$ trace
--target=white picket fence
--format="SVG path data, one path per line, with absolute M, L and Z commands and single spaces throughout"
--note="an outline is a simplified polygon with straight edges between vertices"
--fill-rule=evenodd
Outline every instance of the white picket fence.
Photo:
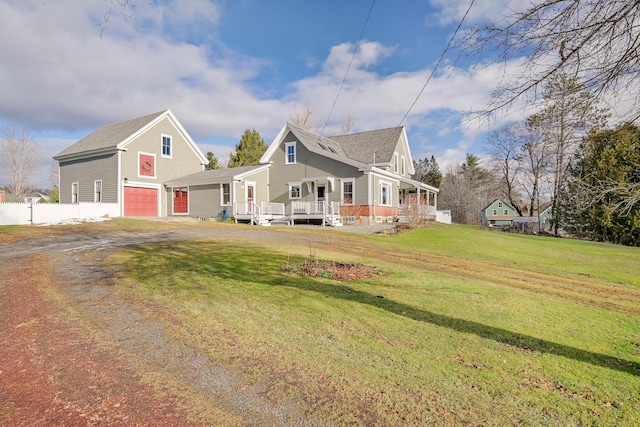
M 0 226 L 5 225 L 21 225 L 58 223 L 69 220 L 85 220 L 93 218 L 108 217 L 116 217 L 120 216 L 120 211 L 117 203 L 89 203 L 67 204 L 45 203 L 0 203 Z

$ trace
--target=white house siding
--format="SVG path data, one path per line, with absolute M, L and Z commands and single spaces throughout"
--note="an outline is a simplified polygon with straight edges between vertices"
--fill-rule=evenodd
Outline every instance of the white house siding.
M 71 192 L 72 183 L 77 182 L 79 185 L 79 202 L 94 202 L 94 182 L 97 180 L 102 180 L 102 201 L 105 203 L 117 203 L 117 153 L 109 153 L 101 155 L 79 159 L 60 161 L 60 185 L 59 189 L 60 199 L 60 203 L 72 203 Z

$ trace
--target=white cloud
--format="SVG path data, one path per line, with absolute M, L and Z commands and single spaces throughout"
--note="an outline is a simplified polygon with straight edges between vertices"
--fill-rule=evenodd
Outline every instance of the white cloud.
M 315 109 L 317 119 L 326 119 L 353 55 L 354 43 L 341 43 L 333 46 L 321 66 L 315 63 L 309 72 L 319 71 L 279 89 L 288 95 L 281 98 L 269 97 L 270 88 L 260 88 L 257 78 L 266 65 L 263 59 L 252 58 L 230 50 L 217 37 L 217 28 L 224 18 L 216 6 L 207 1 L 170 2 L 163 6 L 138 2 L 134 17 L 129 22 L 114 14 L 101 38 L 100 24 L 107 3 L 60 0 L 54 4 L 31 0 L 0 2 L 0 38 L 13 42 L 0 44 L 0 79 L 3 83 L 4 96 L 0 98 L 0 120 L 15 120 L 38 132 L 60 129 L 71 132 L 90 132 L 99 126 L 169 108 L 174 112 L 204 152 L 213 151 L 219 159 L 225 160 L 246 127 L 257 128 L 268 143 L 294 110 L 308 103 Z M 465 151 L 472 147 L 483 128 L 468 123 L 463 112 L 483 108 L 495 83 L 503 76 L 503 65 L 476 69 L 442 68 L 429 83 L 404 124 L 411 130 L 410 143 L 416 146 L 416 159 L 429 152 L 438 158 L 464 160 Z M 338 122 L 349 114 L 354 117 L 359 131 L 398 125 L 425 82 L 431 69 L 383 74 L 376 67 L 398 53 L 398 47 L 364 40 L 355 56 L 331 120 Z M 56 140 L 46 159 L 76 141 Z M 443 11 L 464 3 L 437 1 Z M 442 146 L 443 137 L 452 142 Z
M 488 21 L 494 21 L 499 20 L 504 16 L 529 6 L 529 2 L 518 0 L 475 0 L 465 20 L 466 25 Z M 431 5 L 438 10 L 436 16 L 441 25 L 456 24 L 462 19 L 470 4 L 470 0 L 430 0 Z

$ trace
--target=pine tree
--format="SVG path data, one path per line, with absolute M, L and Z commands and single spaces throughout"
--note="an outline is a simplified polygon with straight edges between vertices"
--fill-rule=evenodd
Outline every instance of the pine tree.
M 217 158 L 213 152 L 207 152 L 206 155 L 207 160 L 209 161 L 207 165 L 205 165 L 205 170 L 221 169 L 223 167 L 220 163 L 219 159 Z
M 235 147 L 235 152 L 230 155 L 228 167 L 232 168 L 233 167 L 259 165 L 260 163 L 260 159 L 267 149 L 268 147 L 264 140 L 255 129 L 250 130 L 246 129 L 239 142 Z

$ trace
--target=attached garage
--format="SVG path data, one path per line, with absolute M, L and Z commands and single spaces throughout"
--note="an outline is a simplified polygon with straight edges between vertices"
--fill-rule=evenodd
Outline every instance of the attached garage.
M 158 199 L 159 193 L 158 189 L 152 188 L 124 186 L 124 217 L 141 217 L 143 216 L 158 217 Z

